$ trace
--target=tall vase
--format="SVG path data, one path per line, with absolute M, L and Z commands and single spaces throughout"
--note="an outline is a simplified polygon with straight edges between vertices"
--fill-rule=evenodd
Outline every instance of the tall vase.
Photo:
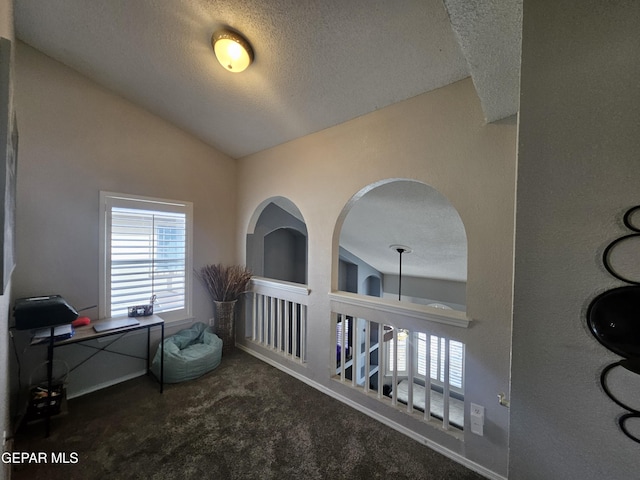
M 223 342 L 223 353 L 233 350 L 235 346 L 235 307 L 237 300 L 222 302 L 214 300 L 214 330 L 217 336 L 221 338 Z

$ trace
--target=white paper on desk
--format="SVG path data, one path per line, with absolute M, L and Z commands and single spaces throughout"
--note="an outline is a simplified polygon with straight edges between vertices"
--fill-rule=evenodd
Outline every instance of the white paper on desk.
M 67 324 L 65 325 L 61 325 L 54 328 L 54 337 L 65 335 L 70 335 L 72 332 L 72 324 Z M 34 334 L 35 339 L 43 338 L 47 338 L 51 336 L 51 328 L 38 329 Z

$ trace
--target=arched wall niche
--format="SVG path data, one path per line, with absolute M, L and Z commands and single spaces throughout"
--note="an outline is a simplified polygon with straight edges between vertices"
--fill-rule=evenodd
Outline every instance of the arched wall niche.
M 254 275 L 280 280 L 303 284 L 307 284 L 307 228 L 303 217 L 296 205 L 285 197 L 272 197 L 262 202 L 255 210 L 249 223 L 246 241 L 246 264 Z
M 402 254 L 402 301 L 427 305 L 435 302 L 449 306 L 456 310 L 466 311 L 467 253 L 467 239 L 465 227 L 456 209 L 446 197 L 434 188 L 416 180 L 395 178 L 383 180 L 366 186 L 352 197 L 341 212 L 334 230 L 334 266 L 332 289 L 341 291 L 344 285 L 354 285 L 344 278 L 345 272 L 356 279 L 357 291 L 352 293 L 398 299 L 400 255 L 393 246 L 398 245 L 409 247 L 410 253 Z M 348 269 L 344 268 L 345 261 L 350 264 Z
M 363 289 L 363 293 L 368 296 L 381 297 L 382 295 L 382 288 L 381 277 L 374 275 L 370 275 L 365 278 Z

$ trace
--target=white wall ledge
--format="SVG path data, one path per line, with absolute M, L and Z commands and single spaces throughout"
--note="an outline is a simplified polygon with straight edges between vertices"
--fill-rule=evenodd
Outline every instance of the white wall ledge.
M 306 305 L 310 290 L 307 285 L 255 276 L 251 280 L 251 289 L 254 293 L 281 298 L 286 300 L 295 301 L 304 305 Z
M 338 292 L 330 292 L 329 297 L 331 301 L 332 311 L 338 311 L 341 304 L 370 309 L 396 315 L 401 315 L 426 321 L 464 328 L 468 328 L 471 321 L 464 312 L 453 310 L 441 309 L 424 305 L 389 300 L 376 297 L 371 297 L 340 291 Z

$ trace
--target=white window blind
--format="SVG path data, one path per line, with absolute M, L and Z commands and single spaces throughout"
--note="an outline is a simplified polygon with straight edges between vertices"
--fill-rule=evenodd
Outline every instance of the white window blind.
M 432 335 L 428 335 L 424 333 L 417 333 L 417 338 L 416 359 L 418 375 L 424 376 L 426 372 L 426 367 L 427 351 L 426 344 L 427 338 L 429 338 L 430 350 L 430 375 L 431 379 L 442 383 L 444 380 L 444 370 L 445 338 Z M 450 339 L 449 344 L 449 354 L 450 362 L 449 371 L 450 377 L 449 382 L 451 387 L 463 389 L 464 355 L 464 344 Z M 398 373 L 407 373 L 407 360 L 406 356 L 408 336 L 403 334 L 401 329 L 398 334 L 398 353 L 397 357 Z M 395 355 L 394 356 L 393 342 L 389 340 L 389 354 L 388 359 L 389 371 L 393 372 Z
M 351 343 L 349 340 L 349 322 L 346 316 L 342 315 L 336 324 L 336 333 L 337 345 L 341 346 L 342 338 L 342 330 L 343 324 L 345 329 L 345 342 L 347 346 Z
M 393 371 L 395 367 L 395 363 L 397 358 L 397 364 L 398 372 L 407 372 L 407 364 L 406 360 L 407 354 L 407 332 L 404 330 L 399 330 L 397 334 L 398 338 L 397 344 L 398 354 L 394 356 L 394 344 L 393 339 L 389 341 L 389 353 L 388 357 L 389 361 L 389 370 Z
M 186 274 L 191 271 L 191 203 L 111 194 L 104 194 L 105 223 L 104 238 L 104 317 L 127 315 L 128 306 L 147 304 L 155 297 L 154 313 L 171 312 L 182 318 L 188 317 L 190 310 L 190 276 Z
M 351 359 L 353 353 L 352 349 L 353 345 L 352 330 L 350 327 L 353 321 L 352 317 L 341 315 L 336 324 L 336 344 L 339 349 L 337 352 L 337 363 L 339 366 L 344 353 L 345 362 Z M 343 349 L 342 342 L 342 338 L 343 326 L 344 328 L 344 340 L 345 344 Z

